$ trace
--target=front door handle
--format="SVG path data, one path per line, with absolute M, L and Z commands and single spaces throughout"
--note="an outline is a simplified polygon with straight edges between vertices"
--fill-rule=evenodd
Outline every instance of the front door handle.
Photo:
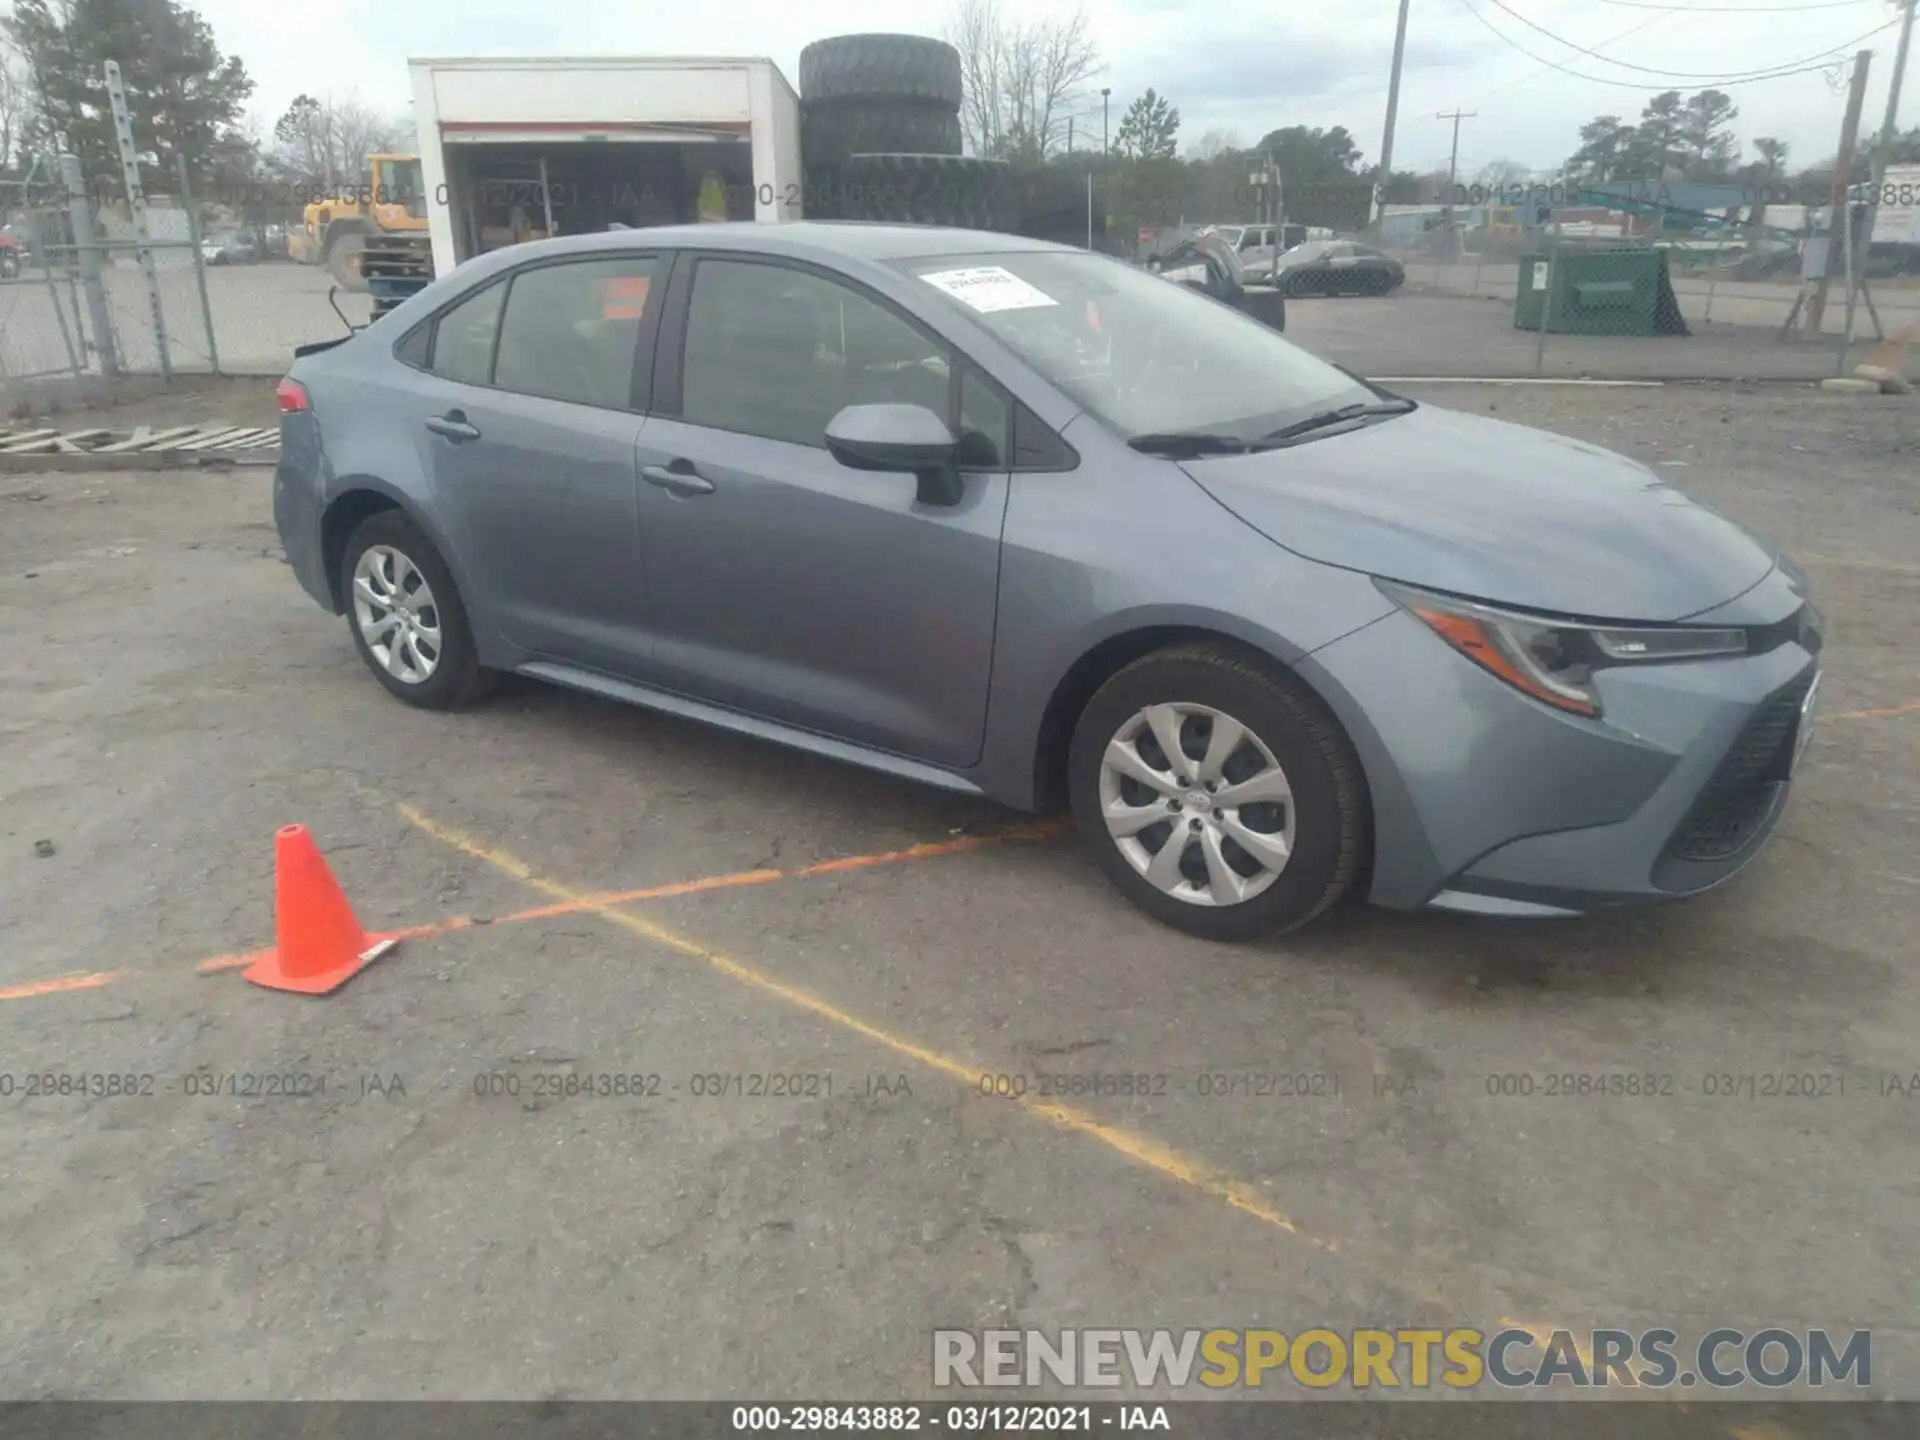
M 673 494 L 685 496 L 714 493 L 715 487 L 711 481 L 699 475 L 691 462 L 677 458 L 666 466 L 646 465 L 641 468 L 641 476 L 647 482 Z
M 454 409 L 442 416 L 432 417 L 425 421 L 425 428 L 456 443 L 480 438 L 481 433 L 478 428 L 468 422 L 462 411 Z

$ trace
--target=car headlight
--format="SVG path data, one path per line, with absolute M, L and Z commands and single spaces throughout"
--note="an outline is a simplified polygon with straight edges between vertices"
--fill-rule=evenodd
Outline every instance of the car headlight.
M 1741 655 L 1750 648 L 1744 629 L 1676 626 L 1590 626 L 1478 604 L 1376 579 L 1375 584 L 1387 597 L 1423 623 L 1459 653 L 1528 696 L 1561 710 L 1594 718 L 1602 713 L 1592 673 L 1608 666 Z

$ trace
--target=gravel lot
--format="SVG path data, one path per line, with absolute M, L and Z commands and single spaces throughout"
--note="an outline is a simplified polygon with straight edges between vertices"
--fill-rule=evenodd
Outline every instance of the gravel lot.
M 1796 553 L 1814 577 L 1832 631 L 1820 726 L 1781 834 L 1744 877 L 1693 903 L 1545 927 L 1351 910 L 1281 944 L 1215 948 L 1161 929 L 1120 902 L 1071 840 L 991 807 L 529 683 L 456 717 L 408 711 L 364 675 L 343 628 L 301 594 L 279 556 L 263 471 L 0 477 L 0 1070 L 1 1352 L 8 1398 L 899 1397 L 929 1393 L 930 1330 L 941 1325 L 1536 1325 L 1873 1327 L 1875 1392 L 1919 1397 L 1920 1098 L 1887 1091 L 1920 1072 L 1920 662 L 1920 427 L 1912 399 L 1831 397 L 1796 387 L 1597 390 L 1432 386 L 1419 398 L 1557 429 L 1629 452 Z M 293 820 L 311 827 L 370 927 L 474 922 L 410 941 L 327 1001 L 272 994 L 202 963 L 272 942 L 272 832 Z M 1072 1098 L 1072 1119 L 976 1093 L 973 1074 L 1168 1076 L 1161 1095 Z M 1501 1075 L 1671 1074 L 1670 1097 L 1566 1100 L 1489 1094 Z M 1845 1084 L 1809 1099 L 1708 1098 L 1703 1077 L 1813 1073 Z M 196 1074 L 324 1076 L 325 1093 L 296 1099 L 194 1094 Z M 149 1096 L 27 1096 L 27 1075 L 151 1075 Z M 1205 1095 L 1204 1074 L 1320 1076 L 1303 1099 Z M 817 1076 L 800 1099 L 700 1094 L 700 1076 Z M 658 1096 L 567 1094 L 566 1076 L 659 1075 Z

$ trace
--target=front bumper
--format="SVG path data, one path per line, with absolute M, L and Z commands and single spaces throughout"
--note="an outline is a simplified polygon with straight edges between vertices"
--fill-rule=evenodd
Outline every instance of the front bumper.
M 1730 879 L 1762 850 L 1786 806 L 1794 763 L 1803 747 L 1802 703 L 1818 672 L 1817 654 L 1796 640 L 1739 658 L 1609 669 L 1597 681 L 1603 708 L 1600 721 L 1562 714 L 1530 700 L 1452 652 L 1413 617 L 1396 613 L 1308 658 L 1301 671 L 1332 703 L 1359 749 L 1374 803 L 1375 849 L 1370 900 L 1395 909 L 1440 908 L 1501 915 L 1566 915 L 1695 893 Z

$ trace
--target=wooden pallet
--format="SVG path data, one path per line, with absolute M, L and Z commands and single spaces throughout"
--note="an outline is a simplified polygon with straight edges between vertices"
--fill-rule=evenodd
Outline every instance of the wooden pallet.
M 95 455 L 146 454 L 181 451 L 193 453 L 276 450 L 281 442 L 278 428 L 269 429 L 215 424 L 165 427 L 139 426 L 129 431 L 97 428 L 63 432 L 53 428 L 22 426 L 0 427 L 0 455 Z

